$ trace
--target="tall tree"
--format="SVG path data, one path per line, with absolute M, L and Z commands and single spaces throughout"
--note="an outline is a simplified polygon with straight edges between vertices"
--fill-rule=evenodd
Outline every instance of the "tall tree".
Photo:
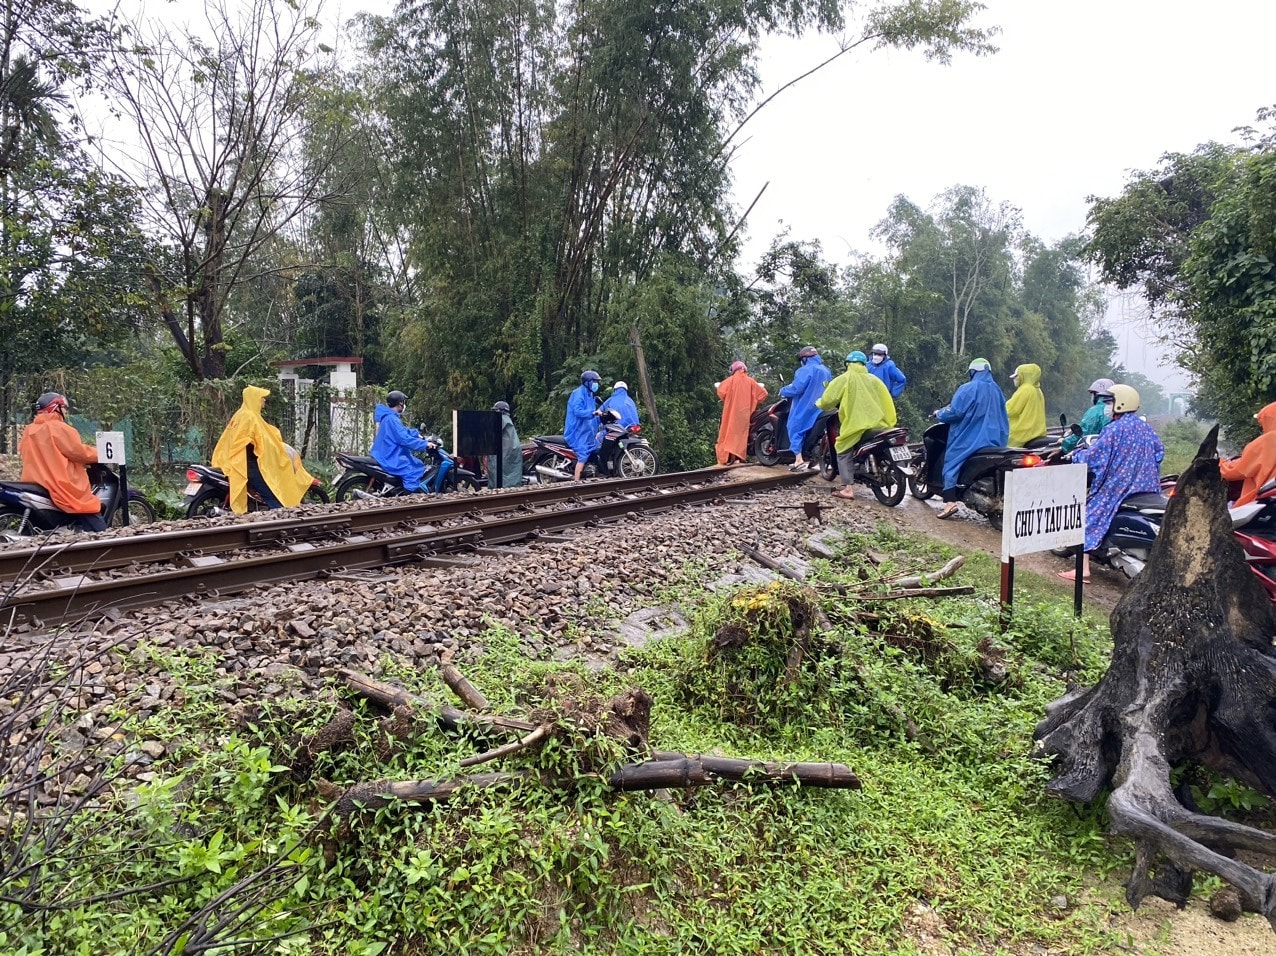
M 637 287 L 669 288 L 667 269 L 700 274 L 694 288 L 720 281 L 714 272 L 731 259 L 735 234 L 729 202 L 731 139 L 755 106 L 757 42 L 764 33 L 846 29 L 849 47 L 859 43 L 921 48 L 941 59 L 958 49 L 986 51 L 988 34 L 969 23 L 981 7 L 956 0 L 915 0 L 874 8 L 851 26 L 834 0 L 788 3 L 715 0 L 707 4 L 670 4 L 654 0 L 584 0 L 563 6 L 540 0 L 427 0 L 370 23 L 371 50 L 402 222 L 416 234 L 408 257 L 419 279 L 420 307 L 402 326 L 398 354 L 437 404 L 526 390 L 545 398 L 578 361 L 598 355 L 632 321 L 623 311 Z M 440 364 L 452 374 L 432 374 Z
M 124 31 L 132 43 L 116 55 L 108 79 L 121 110 L 133 121 L 142 147 L 135 163 L 121 157 L 121 164 L 142 190 L 149 229 L 166 246 L 168 255 L 150 262 L 149 277 L 154 307 L 195 378 L 217 378 L 226 372 L 227 307 L 236 286 L 258 278 L 271 267 L 257 253 L 294 225 L 303 212 L 330 199 L 317 165 L 301 156 L 306 137 L 306 75 L 321 68 L 325 55 L 319 40 L 320 24 L 304 0 L 280 4 L 269 0 L 253 0 L 232 10 L 228 0 L 216 0 L 205 7 L 202 27 L 166 27 L 147 20 L 128 24 Z
M 1163 332 L 1177 344 L 1177 362 L 1194 375 L 1200 387 L 1195 406 L 1224 424 L 1233 443 L 1254 434 L 1253 411 L 1276 397 L 1276 231 L 1276 111 L 1264 110 L 1259 113 L 1260 130 L 1250 130 L 1243 146 L 1202 145 L 1189 154 L 1166 154 L 1159 169 L 1134 173 L 1119 197 L 1094 200 L 1089 214 L 1093 233 L 1087 248 L 1105 278 L 1121 288 L 1137 288 L 1149 302 Z
M 84 362 L 105 345 L 117 342 L 131 332 L 135 285 L 131 268 L 142 255 L 131 191 L 124 184 L 94 167 L 85 155 L 83 130 L 69 93 L 87 88 L 96 64 L 112 40 L 104 22 L 87 16 L 73 3 L 48 0 L 7 3 L 0 24 L 0 319 L 5 333 L 0 338 L 0 385 L 7 385 L 14 374 L 43 371 L 61 364 Z

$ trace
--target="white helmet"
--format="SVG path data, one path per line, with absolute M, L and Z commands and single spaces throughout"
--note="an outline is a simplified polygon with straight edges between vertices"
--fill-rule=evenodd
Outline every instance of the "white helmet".
M 1139 411 L 1140 406 L 1140 396 L 1137 390 L 1130 386 L 1123 384 L 1114 384 L 1110 390 L 1115 399 L 1113 409 L 1114 414 L 1119 414 Z
M 888 349 L 886 345 L 882 343 L 877 343 L 872 346 L 871 352 L 874 354 L 882 354 L 884 357 L 889 355 Z
M 623 381 L 616 381 L 613 386 L 613 390 L 620 389 L 628 389 L 627 383 Z

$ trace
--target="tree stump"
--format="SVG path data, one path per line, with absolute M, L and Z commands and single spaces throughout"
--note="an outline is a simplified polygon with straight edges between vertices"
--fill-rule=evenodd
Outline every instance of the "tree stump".
M 1232 858 L 1237 849 L 1276 853 L 1276 835 L 1188 809 L 1177 799 L 1170 783 L 1171 768 L 1186 762 L 1199 763 L 1276 797 L 1276 654 L 1272 646 L 1276 615 L 1234 539 L 1217 459 L 1215 427 L 1178 484 L 1145 570 L 1134 580 L 1112 613 L 1113 656 L 1108 670 L 1097 686 L 1068 694 L 1052 704 L 1034 733 L 1040 752 L 1055 759 L 1057 774 L 1048 785 L 1048 793 L 1085 804 L 1110 787 L 1107 803 L 1112 832 L 1131 836 L 1137 843 L 1136 863 L 1125 892 L 1133 908 L 1151 894 L 1183 906 L 1189 898 L 1194 870 L 1212 872 L 1239 889 L 1245 908 L 1263 913 L 1276 928 L 1276 877 Z

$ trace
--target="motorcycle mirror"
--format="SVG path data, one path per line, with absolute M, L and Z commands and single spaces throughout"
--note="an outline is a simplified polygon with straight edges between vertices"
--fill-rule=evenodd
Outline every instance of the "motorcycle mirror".
M 1078 437 L 1082 435 L 1082 429 L 1080 425 L 1074 422 L 1070 427 L 1071 434 L 1078 436 Z
M 1061 413 L 1059 417 L 1059 422 L 1061 427 L 1067 427 L 1068 423 L 1066 413 Z

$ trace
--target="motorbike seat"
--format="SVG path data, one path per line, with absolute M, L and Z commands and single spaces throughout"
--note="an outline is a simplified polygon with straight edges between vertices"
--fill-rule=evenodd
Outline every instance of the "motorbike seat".
M 383 472 L 384 468 L 378 460 L 370 456 L 366 456 L 346 455 L 345 457 L 353 464 L 360 467 L 373 469 L 379 472 Z
M 1149 511 L 1164 511 L 1168 505 L 1169 501 L 1167 497 L 1156 492 L 1137 493 L 1126 497 L 1120 505 L 1120 510 Z
M 49 492 L 42 486 L 35 483 L 11 481 L 4 481 L 0 483 L 7 489 L 15 492 L 37 494 L 45 497 L 49 497 Z
M 1047 435 L 1033 439 L 1026 443 L 1025 448 L 1032 449 L 1050 447 L 1057 444 L 1058 440 Z
M 564 445 L 568 444 L 564 436 L 560 434 L 561 435 L 553 435 L 537 436 L 537 441 L 542 443 Z
M 1265 510 L 1265 506 L 1257 502 L 1252 502 L 1246 505 L 1235 507 L 1229 510 L 1229 515 L 1233 528 L 1240 528 L 1245 526 Z
M 972 458 L 979 455 L 1004 455 L 1024 450 L 1019 448 L 1009 447 L 998 447 L 991 446 L 978 449 L 971 455 Z

